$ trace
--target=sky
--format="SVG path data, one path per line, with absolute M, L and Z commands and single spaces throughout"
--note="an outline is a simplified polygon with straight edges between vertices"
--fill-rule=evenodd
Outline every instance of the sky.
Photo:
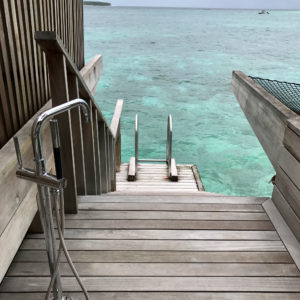
M 300 0 L 106 0 L 114 6 L 147 6 L 170 7 L 190 7 L 213 8 L 235 8 L 254 9 L 258 8 L 263 9 L 263 8 L 270 9 L 300 9 Z

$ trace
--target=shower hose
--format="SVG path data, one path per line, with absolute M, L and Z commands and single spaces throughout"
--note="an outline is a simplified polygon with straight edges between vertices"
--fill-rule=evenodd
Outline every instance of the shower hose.
M 64 229 L 65 225 L 64 218 L 64 205 L 63 192 L 58 190 L 54 190 L 52 194 L 54 195 L 54 207 L 57 225 L 58 236 L 60 241 L 60 243 L 57 258 L 54 269 L 45 299 L 45 300 L 49 300 L 51 293 L 59 268 L 60 261 L 62 252 L 64 252 L 65 256 L 70 267 L 85 296 L 86 300 L 90 300 L 88 293 L 73 263 L 66 246 L 64 238 Z M 59 201 L 59 206 L 58 204 Z

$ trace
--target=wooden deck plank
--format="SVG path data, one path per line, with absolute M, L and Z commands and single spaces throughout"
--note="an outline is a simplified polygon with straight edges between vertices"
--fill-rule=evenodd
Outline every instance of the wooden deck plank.
M 183 300 L 181 299 L 190 300 L 210 300 L 212 299 L 217 300 L 284 300 L 299 300 L 300 296 L 300 293 L 248 293 L 232 292 L 234 293 L 226 292 L 153 292 L 91 292 L 89 295 L 91 300 L 138 300 L 142 299 L 147 300 Z M 0 300 L 8 300 L 6 299 L 15 300 L 40 300 L 46 298 L 44 293 L 23 293 L 0 293 Z M 67 294 L 75 300 L 85 300 L 85 296 L 81 293 L 69 293 Z
M 82 280 L 87 289 L 92 292 L 95 291 L 211 291 L 220 291 L 271 292 L 300 292 L 300 277 L 265 277 L 262 281 L 262 277 L 82 277 Z M 6 277 L 3 281 L 0 287 L 0 292 L 41 292 L 47 289 L 49 282 L 49 278 L 37 277 Z M 65 291 L 81 291 L 75 278 L 63 277 L 62 281 Z
M 78 196 L 79 203 L 94 203 L 100 202 L 111 203 L 115 202 L 120 203 L 124 202 L 129 203 L 183 203 L 185 204 L 196 203 L 235 204 L 261 204 L 265 202 L 268 198 L 246 197 L 227 197 L 219 195 L 215 196 L 204 196 L 198 192 L 191 195 L 178 195 L 174 198 L 173 195 L 145 195 L 141 194 L 135 195 L 120 195 L 115 192 L 108 195 L 94 196 Z
M 275 241 L 279 241 L 280 239 L 276 231 L 236 231 L 232 230 L 228 231 L 226 230 L 106 230 L 96 229 L 66 229 L 64 235 L 65 239 L 88 240 L 252 240 Z M 27 239 L 44 239 L 44 234 L 28 234 Z
M 148 211 L 229 211 L 252 212 L 262 212 L 264 211 L 261 205 L 229 204 L 176 204 L 168 203 L 170 204 L 158 203 L 81 203 L 77 206 L 82 210 L 118 210 L 133 211 L 137 210 Z
M 300 272 L 294 264 L 254 264 L 244 263 L 240 264 L 226 263 L 96 263 L 75 263 L 76 269 L 81 276 L 134 276 L 147 276 L 151 277 L 160 276 L 178 277 L 199 276 L 225 276 L 249 276 L 266 277 L 264 276 L 278 277 L 282 276 L 287 277 L 300 277 Z M 48 263 L 13 263 L 8 271 L 6 276 L 10 277 L 25 276 L 50 276 Z M 72 276 L 73 274 L 68 263 L 61 263 L 60 268 L 60 274 L 63 276 Z
M 66 240 L 66 245 L 69 250 L 127 250 L 139 250 L 172 251 L 256 251 L 285 251 L 285 247 L 281 241 L 218 241 L 204 240 L 200 241 L 186 240 L 179 241 L 169 240 L 105 240 L 105 243 L 101 240 Z M 45 249 L 45 245 L 44 240 L 34 239 L 25 239 L 20 248 L 24 250 L 40 250 Z
M 182 230 L 180 229 L 195 230 L 199 229 L 206 230 L 212 229 L 219 230 L 274 230 L 273 224 L 269 221 L 210 221 L 212 220 L 204 221 L 192 220 L 188 221 L 184 220 L 66 220 L 65 224 L 66 228 L 77 228 L 110 229 L 175 229 Z
M 82 211 L 77 215 L 66 215 L 66 219 L 158 219 L 158 220 L 162 219 L 166 220 L 169 219 L 173 220 L 177 219 L 184 220 L 269 220 L 267 214 L 260 212 L 256 213 L 238 212 L 180 212 L 172 211 L 174 212 L 166 211 L 101 211 L 101 213 L 98 211 Z
M 79 198 L 79 213 L 75 215 L 66 215 L 66 243 L 76 267 L 93 299 L 120 300 L 144 300 L 221 299 L 300 299 L 300 272 L 275 229 L 267 214 L 268 202 L 266 198 L 244 197 L 233 197 L 189 192 L 187 181 L 178 189 L 173 189 L 173 193 L 192 193 L 184 195 L 159 195 L 170 189 L 168 181 L 164 189 L 158 187 L 153 194 L 143 195 L 135 191 L 134 195 L 113 193 L 100 196 L 85 196 Z M 49 271 L 43 235 L 33 234 L 26 237 L 0 287 L 0 300 L 4 299 L 8 294 L 11 300 L 31 299 L 36 300 L 43 296 L 49 282 Z M 63 255 L 61 269 L 64 292 L 73 294 L 75 299 L 83 299 L 78 286 Z M 154 180 L 148 184 L 147 190 L 162 185 Z
M 273 263 L 292 264 L 293 260 L 287 251 L 283 252 L 216 252 L 212 251 L 208 252 L 192 251 L 173 251 L 169 252 L 165 251 L 94 251 L 70 251 L 73 262 L 124 262 L 148 262 L 157 263 L 161 262 L 168 263 L 225 263 Z M 45 250 L 19 250 L 14 260 L 16 262 L 48 262 Z M 66 262 L 65 256 L 62 256 L 62 261 Z

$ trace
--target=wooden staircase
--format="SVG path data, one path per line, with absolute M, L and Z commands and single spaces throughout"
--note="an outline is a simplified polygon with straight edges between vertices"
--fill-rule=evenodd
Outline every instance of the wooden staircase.
M 183 195 L 174 188 L 172 193 L 164 194 L 153 188 L 152 192 L 121 191 L 98 196 L 79 196 L 78 214 L 66 215 L 66 242 L 76 267 L 93 299 L 115 300 L 150 299 L 178 300 L 185 299 L 300 299 L 299 244 L 283 220 L 270 199 L 263 198 L 222 196 L 198 191 Z M 42 299 L 50 279 L 43 234 L 28 234 L 16 256 L 0 287 L 0 299 L 26 299 L 30 300 Z M 64 290 L 75 299 L 84 299 L 64 257 L 61 272 Z

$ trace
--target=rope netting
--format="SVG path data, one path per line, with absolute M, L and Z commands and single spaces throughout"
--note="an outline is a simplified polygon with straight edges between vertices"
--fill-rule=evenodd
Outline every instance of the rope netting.
M 275 80 L 265 79 L 262 78 L 249 76 L 251 78 L 268 92 L 271 94 L 289 108 L 295 112 L 299 114 L 300 114 L 300 84 L 285 82 Z

